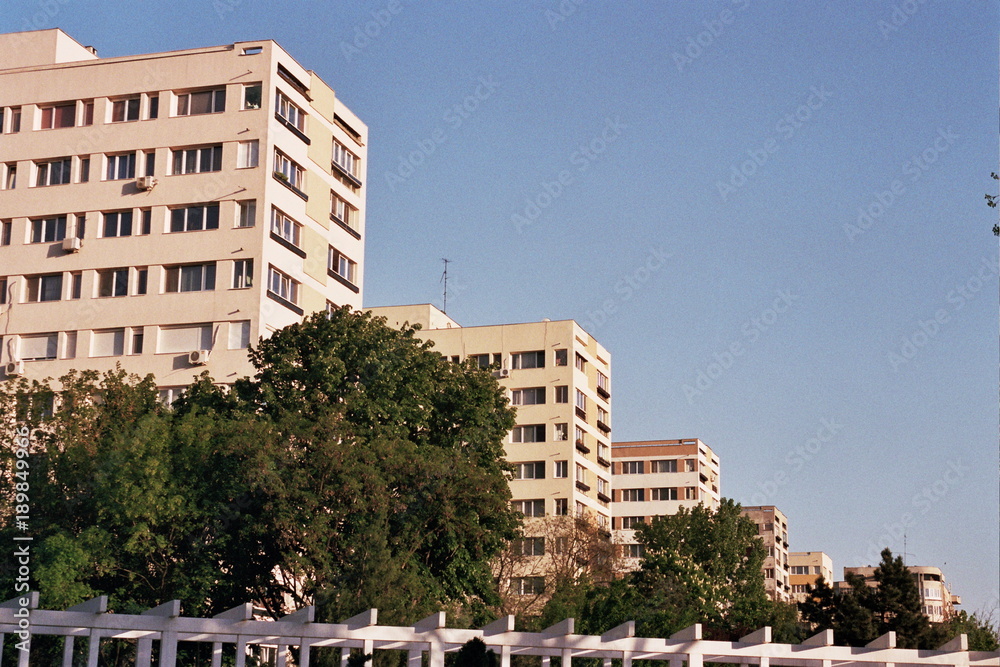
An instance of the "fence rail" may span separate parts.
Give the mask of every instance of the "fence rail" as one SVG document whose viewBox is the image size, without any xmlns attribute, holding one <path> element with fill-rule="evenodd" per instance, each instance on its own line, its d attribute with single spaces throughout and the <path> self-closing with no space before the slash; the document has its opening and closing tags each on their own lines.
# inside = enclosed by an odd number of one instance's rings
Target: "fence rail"
<svg viewBox="0 0 1000 667">
<path fill-rule="evenodd" d="M 276 647 L 275 667 L 308 667 L 312 650 L 322 647 L 357 648 L 368 654 L 376 650 L 407 650 L 409 667 L 420 667 L 427 652 L 429 667 L 444 667 L 444 654 L 458 649 L 472 638 L 479 638 L 500 657 L 501 667 L 510 667 L 511 655 L 541 656 L 542 667 L 549 667 L 551 656 L 560 657 L 562 667 L 571 667 L 573 658 L 602 658 L 606 667 L 615 659 L 627 667 L 636 659 L 669 661 L 669 667 L 702 667 L 705 661 L 765 667 L 906 667 L 911 666 L 1000 667 L 1000 652 L 968 652 L 966 635 L 960 635 L 935 651 L 895 648 L 895 633 L 889 632 L 865 647 L 834 646 L 832 631 L 826 630 L 797 645 L 771 643 L 771 627 L 762 628 L 736 642 L 703 640 L 700 623 L 665 638 L 635 637 L 635 623 L 630 621 L 599 636 L 574 634 L 574 619 L 567 619 L 538 633 L 514 631 L 514 616 L 505 616 L 480 629 L 445 628 L 445 612 L 436 613 L 411 626 L 380 626 L 375 608 L 337 624 L 315 623 L 315 607 L 306 607 L 278 620 L 255 620 L 249 602 L 208 619 L 180 616 L 180 601 L 168 602 L 137 615 L 108 613 L 106 595 L 61 611 L 38 609 L 37 591 L 0 604 L 0 644 L 15 645 L 18 667 L 38 664 L 31 660 L 31 638 L 44 635 L 65 637 L 62 666 L 71 667 L 76 640 L 87 640 L 87 667 L 97 667 L 101 640 L 109 638 L 136 642 L 136 667 L 150 667 L 155 642 L 159 643 L 158 666 L 176 667 L 178 642 L 211 643 L 213 667 L 221 667 L 224 653 L 235 657 L 236 667 L 244 667 L 248 645 Z M 298 647 L 298 663 L 292 663 L 288 648 Z M 341 651 L 341 666 L 346 667 L 349 650 Z"/>
</svg>

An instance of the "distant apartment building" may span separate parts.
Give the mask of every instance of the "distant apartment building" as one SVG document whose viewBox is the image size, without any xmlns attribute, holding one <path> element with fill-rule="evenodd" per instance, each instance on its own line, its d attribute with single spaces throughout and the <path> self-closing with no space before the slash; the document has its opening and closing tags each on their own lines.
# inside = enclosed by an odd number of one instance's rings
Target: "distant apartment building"
<svg viewBox="0 0 1000 667">
<path fill-rule="evenodd" d="M 765 582 L 765 588 L 769 596 L 776 601 L 787 602 L 791 599 L 791 588 L 789 568 L 788 533 L 788 525 L 786 516 L 775 506 L 744 506 L 741 512 L 757 524 L 759 535 L 767 551 L 763 567 Z"/>
<path fill-rule="evenodd" d="M 955 607 L 961 604 L 961 596 L 950 594 L 942 569 L 931 566 L 907 566 L 916 584 L 920 597 L 922 611 L 932 623 L 941 623 L 947 621 L 956 613 Z M 844 574 L 845 579 L 850 575 L 857 575 L 864 578 L 866 585 L 873 588 L 878 588 L 878 583 L 875 579 L 874 574 L 877 568 L 870 566 L 866 567 L 844 567 Z M 846 581 L 836 582 L 836 588 L 841 591 L 849 587 Z"/>
<path fill-rule="evenodd" d="M 373 315 L 385 317 L 388 325 L 397 328 L 405 323 L 422 325 L 418 337 L 435 342 L 434 349 L 455 363 L 471 360 L 483 368 L 491 368 L 509 394 L 511 404 L 517 408 L 517 422 L 505 445 L 507 460 L 516 468 L 510 485 L 513 506 L 525 515 L 526 537 L 518 544 L 529 561 L 509 583 L 510 589 L 517 594 L 541 596 L 546 590 L 545 572 L 560 546 L 546 517 L 587 519 L 610 539 L 611 523 L 611 360 L 609 352 L 573 320 L 463 327 L 431 304 L 368 308 Z"/>
<path fill-rule="evenodd" d="M 302 66 L 273 41 L 265 40 L 134 56 L 102 58 L 58 29 L 0 35 L 0 369 L 3 377 L 56 378 L 72 369 L 111 370 L 119 363 L 128 372 L 155 374 L 163 396 L 170 399 L 205 369 L 223 384 L 253 372 L 246 355 L 247 344 L 318 310 L 362 303 L 367 128 L 316 74 Z"/>
<path fill-rule="evenodd" d="M 635 538 L 635 528 L 642 523 L 647 523 L 654 517 L 676 514 L 682 507 L 690 509 L 700 504 L 715 510 L 720 504 L 720 470 L 719 459 L 707 445 L 698 439 L 688 439 L 618 442 L 612 443 L 613 502 L 612 511 L 615 542 L 621 550 L 623 570 L 635 569 L 642 555 L 642 547 Z"/>
<path fill-rule="evenodd" d="M 796 602 L 803 602 L 807 599 L 806 588 L 814 585 L 822 577 L 828 586 L 833 586 L 833 567 L 832 560 L 825 552 L 808 552 L 792 552 L 788 553 L 789 561 L 790 580 L 792 599 Z"/>
</svg>

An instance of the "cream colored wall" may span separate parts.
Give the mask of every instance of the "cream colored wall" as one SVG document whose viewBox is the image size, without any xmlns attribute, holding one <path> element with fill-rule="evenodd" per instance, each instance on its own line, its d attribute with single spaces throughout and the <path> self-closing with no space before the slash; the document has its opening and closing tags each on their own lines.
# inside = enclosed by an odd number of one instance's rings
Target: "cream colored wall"
<svg viewBox="0 0 1000 667">
<path fill-rule="evenodd" d="M 310 127 L 318 127 L 309 102 L 274 73 L 279 62 L 309 86 L 312 76 L 271 41 L 262 41 L 185 51 L 0 70 L 0 107 L 22 107 L 22 132 L 4 135 L 3 163 L 17 163 L 17 188 L 0 191 L 0 219 L 12 221 L 12 246 L 0 248 L 0 275 L 23 287 L 25 275 L 82 271 L 82 299 L 42 303 L 16 303 L 0 306 L 0 334 L 4 339 L 0 362 L 13 360 L 20 334 L 79 330 L 76 359 L 26 362 L 25 374 L 30 377 L 58 376 L 75 366 L 107 370 L 120 361 L 127 370 L 143 374 L 153 371 L 161 386 L 184 385 L 205 369 L 225 383 L 251 371 L 244 350 L 227 350 L 228 337 L 217 340 L 208 366 L 191 366 L 184 355 L 156 353 L 156 334 L 161 325 L 251 321 L 251 340 L 301 319 L 300 315 L 266 296 L 267 267 L 271 264 L 300 282 L 300 306 L 305 313 L 324 308 L 327 301 L 361 307 L 364 235 L 360 240 L 339 227 L 314 221 L 306 214 L 306 203 L 271 176 L 275 145 L 307 169 L 307 183 L 318 184 L 329 216 L 329 189 L 343 186 L 310 158 L 308 146 L 274 119 L 274 88 L 276 84 L 310 116 Z M 31 218 L 86 213 L 87 227 L 81 251 L 64 254 L 59 243 L 28 244 Z M 131 181 L 104 181 L 106 154 L 136 150 L 155 151 L 157 186 L 150 191 L 139 191 Z M 104 358 L 88 358 L 90 330 L 118 327 L 146 332 L 143 354 Z M 164 293 L 164 265 L 216 261 L 216 289 L 208 292 Z M 148 295 L 96 298 L 97 269 L 149 266 Z M 38 131 L 39 104 L 66 100 L 94 100 L 94 125 Z M 221 172 L 169 176 L 171 149 L 221 143 L 224 149 Z M 219 230 L 167 233 L 170 206 L 207 202 L 220 203 Z M 226 113 L 179 117 L 175 115 L 177 90 L 226 86 Z M 101 211 L 134 209 L 136 228 L 143 208 L 152 210 L 150 235 L 100 239 Z M 111 124 L 111 98 L 142 93 L 160 94 L 159 118 Z M 304 259 L 270 239 L 270 211 L 273 203 L 303 224 Z M 74 156 L 74 183 L 31 188 L 35 160 Z M 332 244 L 357 262 L 357 293 L 326 276 L 327 246 Z M 254 286 L 249 289 L 232 289 L 232 268 L 235 259 L 254 259 Z M 0 34 L 0 50 L 14 42 L 32 42 L 28 52 L 44 54 L 50 45 L 51 30 L 15 39 Z M 238 142 L 259 140 L 259 167 L 237 169 Z M 250 199 L 257 200 L 256 226 L 237 229 L 237 201 Z M 241 110 L 244 84 L 262 82 L 262 109 Z M 75 182 L 80 157 L 92 160 L 89 183 Z M 332 125 L 317 133 L 329 160 Z M 47 60 L 73 55 L 63 35 L 59 52 Z M 350 196 L 363 213 L 365 187 Z M 368 156 L 359 148 L 363 176 Z M 260 47 L 260 53 L 243 55 L 248 47 Z M 149 100 L 143 99 L 141 116 L 145 118 Z M 141 158 L 136 167 L 137 176 L 144 173 Z"/>
</svg>

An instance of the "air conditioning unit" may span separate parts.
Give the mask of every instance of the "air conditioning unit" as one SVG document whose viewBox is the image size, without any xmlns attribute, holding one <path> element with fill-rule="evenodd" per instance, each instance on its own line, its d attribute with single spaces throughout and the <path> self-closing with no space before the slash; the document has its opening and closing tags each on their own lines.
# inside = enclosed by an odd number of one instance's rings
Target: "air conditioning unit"
<svg viewBox="0 0 1000 667">
<path fill-rule="evenodd" d="M 138 189 L 147 191 L 151 190 L 155 187 L 157 183 L 157 179 L 152 176 L 141 176 L 136 178 L 136 185 Z"/>
<path fill-rule="evenodd" d="M 82 246 L 82 240 L 78 238 L 70 237 L 63 239 L 62 248 L 65 252 L 70 253 L 79 252 Z"/>
<path fill-rule="evenodd" d="M 496 377 L 497 377 L 501 379 L 510 377 L 510 370 L 508 369 L 501 369 L 496 372 Z"/>
<path fill-rule="evenodd" d="M 193 365 L 203 365 L 207 364 L 210 358 L 211 352 L 210 350 L 197 350 L 189 353 L 189 363 Z"/>
<path fill-rule="evenodd" d="M 10 361 L 5 366 L 5 374 L 9 377 L 14 377 L 24 375 L 24 361 Z"/>
</svg>

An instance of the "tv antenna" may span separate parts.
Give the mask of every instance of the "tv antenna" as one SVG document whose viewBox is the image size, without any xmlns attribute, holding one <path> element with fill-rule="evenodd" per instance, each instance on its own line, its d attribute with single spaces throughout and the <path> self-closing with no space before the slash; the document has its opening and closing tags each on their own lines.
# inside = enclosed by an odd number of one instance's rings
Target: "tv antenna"
<svg viewBox="0 0 1000 667">
<path fill-rule="evenodd" d="M 448 265 L 451 260 L 444 258 L 441 260 L 444 264 L 444 269 L 441 281 L 443 284 L 443 305 L 442 312 L 446 314 L 447 312 L 447 297 L 448 293 L 447 289 L 448 277 Z"/>
</svg>

